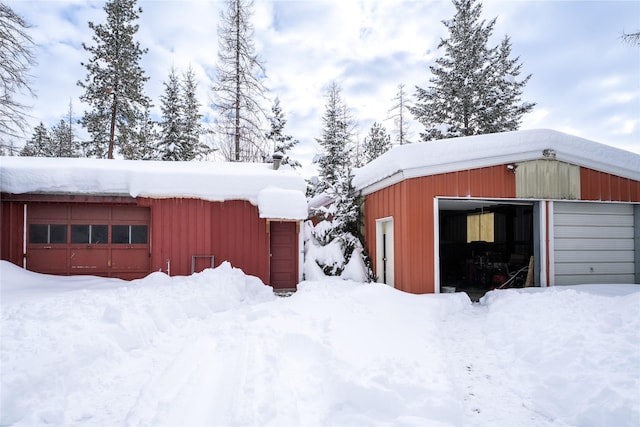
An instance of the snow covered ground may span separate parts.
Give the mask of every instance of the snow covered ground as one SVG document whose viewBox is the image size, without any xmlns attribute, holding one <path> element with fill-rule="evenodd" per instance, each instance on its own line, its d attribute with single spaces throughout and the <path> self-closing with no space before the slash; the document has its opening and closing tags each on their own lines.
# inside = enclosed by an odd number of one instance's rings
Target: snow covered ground
<svg viewBox="0 0 640 427">
<path fill-rule="evenodd" d="M 0 263 L 1 307 L 1 425 L 130 426 L 332 426 L 351 425 L 374 426 L 640 426 L 640 287 L 633 285 L 609 285 L 492 292 L 479 304 L 472 304 L 464 294 L 410 295 L 382 285 L 327 280 L 301 283 L 295 296 L 277 299 L 264 284 L 227 264 L 189 277 L 169 277 L 159 272 L 134 282 L 88 277 L 56 277 L 30 273 L 4 261 Z"/>
</svg>

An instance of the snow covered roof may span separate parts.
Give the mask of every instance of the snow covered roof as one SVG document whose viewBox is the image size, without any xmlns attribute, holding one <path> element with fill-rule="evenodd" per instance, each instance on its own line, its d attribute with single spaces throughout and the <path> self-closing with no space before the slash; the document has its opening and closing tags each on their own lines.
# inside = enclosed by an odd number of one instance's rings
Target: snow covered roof
<svg viewBox="0 0 640 427">
<path fill-rule="evenodd" d="M 305 195 L 306 185 L 304 179 L 293 170 L 283 167 L 275 171 L 270 164 L 253 163 L 144 161 L 67 158 L 0 157 L 0 191 L 14 194 L 33 193 L 110 195 L 128 195 L 134 197 L 165 198 L 173 197 L 202 199 L 211 201 L 246 200 L 258 207 L 262 218 L 302 220 L 307 218 L 307 207 Z"/>
<path fill-rule="evenodd" d="M 545 150 L 553 150 L 557 160 L 640 181 L 640 155 L 582 138 L 547 129 L 508 132 L 455 138 L 429 142 L 423 142 L 398 146 L 356 171 L 353 180 L 353 185 L 358 190 L 373 191 L 393 184 L 409 178 L 490 166 L 545 158 L 544 154 Z"/>
</svg>

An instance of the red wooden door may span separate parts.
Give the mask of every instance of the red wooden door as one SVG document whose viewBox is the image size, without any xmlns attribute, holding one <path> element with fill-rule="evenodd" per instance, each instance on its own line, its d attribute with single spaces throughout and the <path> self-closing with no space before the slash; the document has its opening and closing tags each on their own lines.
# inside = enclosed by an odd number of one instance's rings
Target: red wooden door
<svg viewBox="0 0 640 427">
<path fill-rule="evenodd" d="M 297 284 L 297 253 L 298 249 L 297 226 L 296 222 L 286 222 L 272 221 L 270 225 L 270 285 L 275 289 L 295 289 Z"/>
</svg>

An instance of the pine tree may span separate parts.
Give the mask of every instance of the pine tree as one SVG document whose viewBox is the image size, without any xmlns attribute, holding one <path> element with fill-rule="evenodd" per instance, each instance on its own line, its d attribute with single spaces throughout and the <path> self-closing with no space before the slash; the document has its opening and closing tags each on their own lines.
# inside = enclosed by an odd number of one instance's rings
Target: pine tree
<svg viewBox="0 0 640 427">
<path fill-rule="evenodd" d="M 364 151 L 366 163 L 370 162 L 376 158 L 383 154 L 391 148 L 391 137 L 387 133 L 385 128 L 379 123 L 375 122 L 372 126 L 367 137 L 365 137 L 364 144 Z"/>
<path fill-rule="evenodd" d="M 182 82 L 182 112 L 183 138 L 185 146 L 183 154 L 183 160 L 192 160 L 206 156 L 210 149 L 204 144 L 200 142 L 200 137 L 203 133 L 201 121 L 202 117 L 199 111 L 200 105 L 197 99 L 197 84 L 193 70 L 190 66 L 183 75 Z"/>
<path fill-rule="evenodd" d="M 393 119 L 396 130 L 396 136 L 395 141 L 400 145 L 408 143 L 408 138 L 410 137 L 409 122 L 409 106 L 408 101 L 409 97 L 404 88 L 405 84 L 399 84 L 395 97 L 391 100 L 395 102 L 389 111 L 390 115 L 389 118 Z"/>
<path fill-rule="evenodd" d="M 347 107 L 341 96 L 341 89 L 336 83 L 332 83 L 327 90 L 327 102 L 322 120 L 323 126 L 322 135 L 317 141 L 325 151 L 318 161 L 320 177 L 315 188 L 315 195 L 324 194 L 332 200 L 330 206 L 317 209 L 314 213 L 322 221 L 313 228 L 312 239 L 306 243 L 308 247 L 318 246 L 337 245 L 342 253 L 342 259 L 329 262 L 316 259 L 315 262 L 326 275 L 339 276 L 350 279 L 367 281 L 373 277 L 371 267 L 363 247 L 360 229 L 360 206 L 352 186 L 351 152 L 354 124 Z M 357 267 L 347 268 L 350 264 Z"/>
<path fill-rule="evenodd" d="M 9 144 L 4 137 L 13 137 L 21 135 L 27 126 L 25 111 L 27 107 L 16 99 L 16 95 L 23 93 L 33 94 L 30 85 L 28 73 L 30 67 L 35 64 L 35 58 L 32 51 L 34 43 L 28 32 L 30 26 L 23 18 L 18 15 L 5 3 L 0 3 L 0 144 L 7 149 Z"/>
<path fill-rule="evenodd" d="M 164 93 L 161 97 L 161 104 L 162 120 L 160 124 L 161 131 L 160 132 L 159 151 L 162 160 L 183 160 L 184 137 L 183 130 L 183 107 L 181 98 L 180 83 L 174 67 L 172 67 L 168 76 L 168 80 L 164 82 L 165 89 Z"/>
<path fill-rule="evenodd" d="M 287 122 L 282 111 L 280 104 L 280 100 L 276 98 L 272 107 L 272 115 L 270 118 L 271 129 L 266 135 L 267 140 L 273 144 L 274 152 L 281 153 L 283 156 L 281 163 L 283 164 L 287 164 L 294 168 L 301 167 L 301 163 L 296 160 L 291 159 L 287 154 L 299 141 L 293 138 L 292 136 L 284 134 L 284 128 Z"/>
<path fill-rule="evenodd" d="M 67 121 L 63 120 L 60 120 L 57 125 L 53 126 L 50 131 L 51 150 L 53 157 L 79 157 L 80 154 L 79 149 L 74 140 L 72 129 Z"/>
<path fill-rule="evenodd" d="M 135 134 L 144 127 L 145 114 L 151 104 L 149 99 L 143 92 L 143 87 L 148 78 L 139 64 L 142 56 L 148 50 L 142 49 L 134 37 L 139 27 L 135 23 L 143 9 L 136 7 L 136 0 L 109 0 L 104 7 L 107 17 L 106 24 L 95 24 L 89 21 L 89 26 L 94 32 L 94 46 L 88 46 L 83 43 L 83 48 L 92 55 L 89 61 L 83 64 L 87 70 L 86 79 L 77 83 L 86 92 L 79 98 L 90 106 L 81 121 L 93 139 L 87 142 L 87 154 L 91 156 L 113 158 L 117 148 L 125 158 L 133 158 L 141 153 L 149 150 L 144 147 L 133 147 L 147 140 Z"/>
<path fill-rule="evenodd" d="M 504 39 L 501 45 L 491 48 L 487 46 L 495 24 L 495 19 L 488 22 L 481 20 L 482 5 L 474 0 L 452 0 L 456 10 L 454 19 L 442 22 L 449 31 L 449 38 L 441 40 L 438 48 L 444 48 L 444 56 L 436 59 L 436 65 L 429 68 L 433 76 L 430 80 L 431 86 L 428 90 L 416 87 L 417 102 L 410 110 L 425 127 L 425 132 L 421 134 L 422 139 L 427 141 L 436 139 L 515 130 L 519 127 L 523 115 L 532 110 L 534 104 L 520 102 L 523 86 L 530 80 L 530 75 L 518 82 L 515 78 L 520 74 L 521 66 L 517 59 L 509 60 L 510 44 L 508 37 Z"/>
<path fill-rule="evenodd" d="M 227 11 L 221 15 L 221 23 L 218 29 L 219 43 L 216 82 L 213 88 L 214 96 L 214 107 L 218 113 L 217 132 L 219 152 L 229 161 L 263 161 L 268 149 L 262 128 L 262 120 L 266 115 L 261 105 L 266 89 L 262 82 L 264 67 L 256 54 L 253 40 L 254 30 L 251 22 L 253 2 L 249 0 L 227 0 Z"/>
<path fill-rule="evenodd" d="M 32 138 L 28 141 L 20 152 L 20 156 L 43 157 L 53 157 L 51 138 L 47 128 L 41 121 L 40 124 L 34 128 L 34 132 Z"/>
</svg>

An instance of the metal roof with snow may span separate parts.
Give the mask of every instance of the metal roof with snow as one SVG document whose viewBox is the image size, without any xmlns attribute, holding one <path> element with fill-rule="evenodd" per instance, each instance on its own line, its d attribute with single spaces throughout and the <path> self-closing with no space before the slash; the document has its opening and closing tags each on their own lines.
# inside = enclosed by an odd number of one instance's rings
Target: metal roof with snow
<svg viewBox="0 0 640 427">
<path fill-rule="evenodd" d="M 356 189 L 368 192 L 383 188 L 406 179 L 443 173 L 546 158 L 552 153 L 556 160 L 577 165 L 631 179 L 640 180 L 640 155 L 586 139 L 552 130 L 540 129 L 508 132 L 447 139 L 429 142 L 422 142 L 395 147 L 363 167 L 356 170 L 353 179 L 353 184 Z"/>
<path fill-rule="evenodd" d="M 210 201 L 245 200 L 259 207 L 261 218 L 306 219 L 307 207 L 305 195 L 306 185 L 304 179 L 292 169 L 282 168 L 274 170 L 271 164 L 253 163 L 141 161 L 110 159 L 9 157 L 0 157 L 0 191 L 13 194 L 34 193 L 66 194 L 115 195 L 155 198 L 196 198 Z"/>
</svg>

